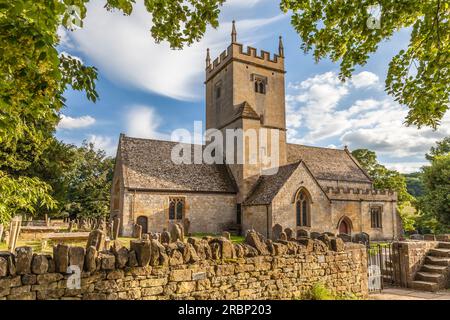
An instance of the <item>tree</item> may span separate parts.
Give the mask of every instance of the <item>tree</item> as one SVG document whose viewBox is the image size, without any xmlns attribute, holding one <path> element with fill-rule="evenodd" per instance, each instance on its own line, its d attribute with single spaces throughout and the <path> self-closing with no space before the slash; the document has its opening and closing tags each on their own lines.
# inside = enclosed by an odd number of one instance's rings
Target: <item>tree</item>
<svg viewBox="0 0 450 320">
<path fill-rule="evenodd" d="M 358 0 L 352 1 L 330 0 L 282 0 L 280 7 L 283 12 L 293 11 L 291 23 L 302 39 L 302 48 L 306 53 L 312 50 L 316 62 L 328 56 L 333 61 L 340 61 L 340 78 L 344 80 L 350 78 L 357 65 L 364 66 L 372 53 L 376 52 L 380 43 L 389 39 L 400 29 L 411 28 L 411 34 L 408 48 L 397 53 L 390 62 L 386 80 L 386 90 L 396 101 L 410 108 L 405 122 L 410 125 L 437 127 L 440 121 L 449 107 L 450 93 L 450 30 L 448 26 L 450 17 L 450 3 L 445 0 L 415 0 L 403 1 L 381 0 Z M 380 26 L 373 22 L 374 18 L 372 12 L 381 12 Z"/>
<path fill-rule="evenodd" d="M 421 215 L 420 224 L 425 231 L 439 232 L 446 233 L 450 232 L 450 151 L 448 148 L 450 139 L 448 137 L 436 143 L 437 147 L 432 147 L 427 157 L 430 161 L 430 165 L 422 167 L 424 188 L 424 194 L 419 200 L 418 206 L 421 211 Z"/>
<path fill-rule="evenodd" d="M 450 153 L 450 137 L 445 137 L 443 140 L 436 142 L 436 147 L 432 146 L 430 149 L 430 152 L 425 155 L 426 159 L 430 161 L 432 161 L 436 156 L 445 155 L 449 153 Z"/>
<path fill-rule="evenodd" d="M 97 70 L 93 67 L 85 66 L 78 60 L 66 55 L 60 55 L 56 49 L 59 43 L 58 28 L 81 26 L 87 10 L 86 5 L 90 0 L 51 0 L 45 1 L 23 0 L 0 1 L 0 41 L 2 45 L 0 49 L 0 145 L 0 178 L 2 182 L 0 189 L 0 221 L 7 221 L 22 209 L 41 207 L 52 209 L 56 203 L 49 195 L 51 191 L 50 185 L 36 177 L 30 176 L 29 167 L 39 160 L 45 150 L 51 145 L 55 128 L 59 120 L 59 113 L 64 106 L 64 92 L 68 87 L 85 92 L 88 99 L 94 102 L 99 98 L 95 88 Z M 219 8 L 225 0 L 145 0 L 145 5 L 152 18 L 153 24 L 151 33 L 157 42 L 167 40 L 173 48 L 180 48 L 200 39 L 204 33 L 208 24 L 217 27 Z M 135 0 L 107 0 L 106 10 L 119 10 L 128 16 L 132 11 Z"/>
<path fill-rule="evenodd" d="M 405 177 L 400 173 L 394 170 L 390 170 L 378 163 L 376 153 L 373 151 L 366 149 L 357 149 L 351 152 L 352 154 L 366 171 L 373 181 L 374 188 L 379 189 L 390 189 L 396 191 L 398 195 L 398 201 L 397 208 L 403 223 L 403 227 L 405 231 L 409 231 L 414 230 L 414 218 L 410 211 L 410 208 L 415 199 L 412 195 L 408 193 Z"/>
<path fill-rule="evenodd" d="M 67 173 L 65 177 L 65 184 L 67 187 L 64 205 L 64 210 L 71 216 L 97 217 L 109 215 L 110 197 L 110 193 L 114 167 L 114 159 L 106 156 L 103 150 L 96 151 L 93 144 L 84 142 L 82 147 L 76 149 L 76 154 L 74 164 L 74 169 Z"/>
<path fill-rule="evenodd" d="M 415 172 L 408 174 L 404 174 L 407 186 L 407 192 L 416 198 L 417 198 L 423 195 L 424 193 L 424 188 L 422 176 L 422 172 Z"/>
</svg>

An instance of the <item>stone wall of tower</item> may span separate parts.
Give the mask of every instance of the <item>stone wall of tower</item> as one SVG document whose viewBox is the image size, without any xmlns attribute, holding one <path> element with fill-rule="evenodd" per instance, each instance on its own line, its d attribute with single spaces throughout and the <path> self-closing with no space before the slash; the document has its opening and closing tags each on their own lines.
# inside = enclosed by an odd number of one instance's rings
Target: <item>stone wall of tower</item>
<svg viewBox="0 0 450 320">
<path fill-rule="evenodd" d="M 260 130 L 278 130 L 278 148 L 279 157 L 273 166 L 279 166 L 286 163 L 286 139 L 284 57 L 277 55 L 272 56 L 266 51 L 257 52 L 256 48 L 248 47 L 244 52 L 243 45 L 234 42 L 210 64 L 209 52 L 207 57 L 206 78 L 206 129 L 219 128 L 225 135 L 226 129 L 256 130 L 259 139 Z M 248 194 L 266 166 L 261 165 L 259 157 L 257 164 L 248 164 L 250 149 L 248 143 L 244 143 L 243 151 L 244 157 L 244 164 L 231 164 L 230 168 L 239 188 L 238 202 L 243 201 Z M 247 102 L 260 118 L 260 120 L 243 118 L 236 119 L 236 113 L 243 102 Z M 255 80 L 265 81 L 265 93 L 255 92 Z M 265 151 L 270 155 L 273 143 L 269 137 L 267 146 Z M 239 147 L 235 144 L 235 150 Z M 260 146 L 258 142 L 258 153 Z"/>
</svg>

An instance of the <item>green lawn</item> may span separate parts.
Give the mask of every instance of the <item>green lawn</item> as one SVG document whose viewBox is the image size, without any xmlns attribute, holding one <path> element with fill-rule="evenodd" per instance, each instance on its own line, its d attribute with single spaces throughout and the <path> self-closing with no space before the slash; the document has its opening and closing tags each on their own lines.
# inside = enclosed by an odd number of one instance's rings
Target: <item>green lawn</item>
<svg viewBox="0 0 450 320">
<path fill-rule="evenodd" d="M 194 238 L 198 238 L 200 239 L 206 236 L 208 236 L 217 237 L 221 235 L 218 235 L 210 233 L 194 233 L 190 236 Z M 245 239 L 243 236 L 241 236 L 231 235 L 231 241 L 234 243 L 243 243 Z"/>
</svg>

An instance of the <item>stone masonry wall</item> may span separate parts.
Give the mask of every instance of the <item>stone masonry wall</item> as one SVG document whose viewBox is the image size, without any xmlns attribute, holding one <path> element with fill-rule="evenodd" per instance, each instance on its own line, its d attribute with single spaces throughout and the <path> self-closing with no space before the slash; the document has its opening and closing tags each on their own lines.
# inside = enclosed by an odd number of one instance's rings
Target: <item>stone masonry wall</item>
<svg viewBox="0 0 450 320">
<path fill-rule="evenodd" d="M 398 266 L 401 270 L 400 274 L 402 275 L 401 280 L 401 284 L 404 286 L 409 286 L 409 283 L 414 280 L 416 274 L 424 263 L 425 258 L 427 254 L 430 249 L 437 248 L 439 242 L 435 241 L 403 241 L 401 242 L 394 242 L 394 253 L 398 253 L 400 257 L 394 257 L 399 260 Z"/>
<path fill-rule="evenodd" d="M 313 285 L 320 282 L 336 294 L 343 295 L 352 294 L 363 298 L 367 296 L 367 273 L 366 250 L 362 245 L 332 241 L 325 237 L 326 241 L 314 240 L 306 238 L 288 241 L 281 240 L 274 242 L 268 240 L 264 241 L 254 232 L 248 232 L 245 244 L 233 244 L 224 238 L 198 240 L 189 238 L 187 244 L 179 241 L 163 245 L 155 240 L 140 240 L 132 241 L 130 250 L 113 245 L 110 250 L 97 253 L 92 246 L 87 249 L 57 245 L 53 256 L 33 255 L 31 249 L 24 247 L 18 248 L 15 255 L 0 252 L 0 300 L 28 299 L 32 300 L 53 299 L 251 299 L 290 299 L 303 297 Z M 82 270 L 79 288 L 68 289 L 68 283 L 76 283 L 76 276 L 68 274 L 68 264 L 80 266 Z"/>
</svg>

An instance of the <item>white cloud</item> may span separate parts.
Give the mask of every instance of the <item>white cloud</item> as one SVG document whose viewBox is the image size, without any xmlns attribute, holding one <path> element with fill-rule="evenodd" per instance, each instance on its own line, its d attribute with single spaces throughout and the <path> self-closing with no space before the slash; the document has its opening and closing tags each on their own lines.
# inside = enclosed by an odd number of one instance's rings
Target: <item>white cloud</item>
<svg viewBox="0 0 450 320">
<path fill-rule="evenodd" d="M 161 124 L 161 119 L 156 112 L 152 107 L 139 105 L 127 107 L 126 124 L 126 132 L 128 136 L 141 138 L 162 139 L 168 139 L 165 135 L 161 133 L 157 130 Z"/>
<path fill-rule="evenodd" d="M 429 164 L 426 162 L 392 162 L 388 164 L 387 163 L 386 167 L 391 170 L 395 170 L 405 174 L 407 173 L 418 172 L 424 166 Z"/>
<path fill-rule="evenodd" d="M 125 16 L 119 12 L 106 12 L 101 1 L 95 1 L 88 4 L 87 16 L 82 29 L 71 32 L 70 36 L 78 50 L 87 55 L 94 65 L 99 68 L 100 73 L 113 81 L 144 90 L 183 100 L 195 100 L 203 96 L 204 64 L 207 47 L 211 48 L 212 57 L 216 56 L 230 43 L 231 22 L 221 22 L 218 30 L 209 28 L 201 42 L 192 45 L 181 50 L 171 50 L 167 43 L 156 44 L 150 34 L 151 18 L 141 2 L 136 4 L 131 16 Z M 284 16 L 280 15 L 269 19 L 242 20 L 237 22 L 238 36 L 241 41 L 247 36 L 253 35 L 253 31 L 280 19 Z"/>
<path fill-rule="evenodd" d="M 61 119 L 57 127 L 58 130 L 64 129 L 68 130 L 82 128 L 87 127 L 93 125 L 96 121 L 94 118 L 88 115 L 86 116 L 77 117 L 73 117 L 62 115 L 61 114 Z"/>
<path fill-rule="evenodd" d="M 116 154 L 117 148 L 117 144 L 115 140 L 110 137 L 101 135 L 98 135 L 90 134 L 87 140 L 88 143 L 93 143 L 95 148 L 98 150 L 102 150 L 105 151 L 106 155 L 109 156 L 115 156 Z"/>
<path fill-rule="evenodd" d="M 379 82 L 379 77 L 375 74 L 371 72 L 366 71 L 360 72 L 362 73 L 357 74 L 352 77 L 351 82 L 355 88 L 357 88 L 370 87 L 378 84 Z"/>
<path fill-rule="evenodd" d="M 83 65 L 83 60 L 79 57 L 72 54 L 68 53 L 65 51 L 61 51 L 60 54 L 60 56 L 63 55 L 67 56 L 65 57 L 70 57 L 81 62 Z"/>
<path fill-rule="evenodd" d="M 377 99 L 372 98 L 356 100 L 349 106 L 342 105 L 343 98 L 364 85 L 376 85 L 375 77 L 367 74 L 359 73 L 357 78 L 360 83 L 343 83 L 339 81 L 337 75 L 332 71 L 309 78 L 298 84 L 291 84 L 288 88 L 292 91 L 286 98 L 287 108 L 288 140 L 295 143 L 315 144 L 326 139 L 334 138 L 333 145 L 338 141 L 343 145 L 348 145 L 350 149 L 367 148 L 376 151 L 378 155 L 391 159 L 404 160 L 390 162 L 399 166 L 403 164 L 402 171 L 413 170 L 414 166 L 410 161 L 417 163 L 436 141 L 450 134 L 450 112 L 445 115 L 439 128 L 435 131 L 429 128 L 406 127 L 403 122 L 408 112 L 407 108 L 400 105 L 388 97 Z M 303 129 L 300 137 L 300 129 Z"/>
</svg>

